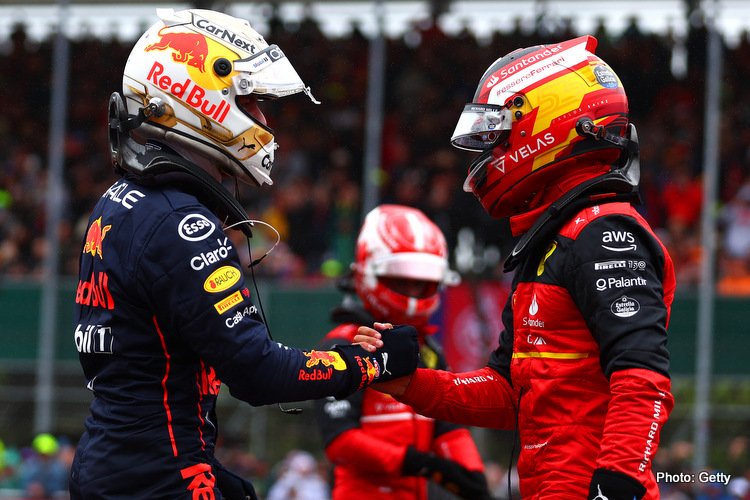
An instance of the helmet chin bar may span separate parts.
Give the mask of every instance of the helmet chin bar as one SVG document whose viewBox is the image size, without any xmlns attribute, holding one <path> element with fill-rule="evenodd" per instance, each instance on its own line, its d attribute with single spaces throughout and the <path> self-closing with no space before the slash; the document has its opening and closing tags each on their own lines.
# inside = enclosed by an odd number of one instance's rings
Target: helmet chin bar
<svg viewBox="0 0 750 500">
<path fill-rule="evenodd" d="M 627 129 L 627 137 L 623 137 L 612 133 L 606 130 L 605 127 L 595 125 L 593 121 L 587 117 L 583 117 L 576 124 L 576 131 L 581 136 L 593 138 L 596 141 L 603 141 L 608 142 L 621 149 L 622 153 L 613 171 L 621 173 L 624 179 L 634 186 L 638 185 L 640 178 L 639 145 L 637 132 L 633 124 L 629 123 Z"/>
<path fill-rule="evenodd" d="M 607 201 L 631 201 L 638 198 L 638 186 L 640 175 L 639 148 L 637 133 L 634 124 L 628 124 L 627 138 L 591 129 L 591 133 L 599 136 L 593 139 L 609 141 L 622 149 L 622 154 L 610 172 L 594 178 L 580 184 L 563 195 L 541 214 L 529 230 L 518 241 L 505 262 L 504 269 L 507 273 L 513 270 L 530 247 L 532 240 L 543 239 L 555 231 L 560 220 L 580 209 L 601 202 L 601 198 L 594 198 L 597 194 L 608 193 Z M 586 127 L 585 120 L 591 121 L 583 118 L 579 123 L 584 122 L 581 128 Z M 583 134 L 591 135 L 587 131 Z M 615 136 L 618 140 L 611 140 Z"/>
<path fill-rule="evenodd" d="M 149 148 L 130 136 L 137 129 L 148 132 L 142 135 L 156 141 L 173 142 L 189 142 L 178 134 L 145 122 L 150 105 L 140 109 L 137 116 L 128 115 L 120 93 L 113 93 L 110 98 L 109 111 L 109 137 L 111 157 L 116 170 L 120 173 L 129 172 L 142 177 L 155 177 L 161 175 L 174 173 L 178 174 L 218 201 L 226 211 L 229 222 L 240 230 L 248 237 L 252 237 L 252 223 L 240 203 L 222 185 L 203 169 L 177 155 Z M 194 149 L 197 144 L 204 149 L 209 147 L 189 140 L 190 147 Z M 224 157 L 222 167 L 231 161 Z M 224 155 L 213 155 L 217 157 Z"/>
<path fill-rule="evenodd" d="M 257 185 L 259 184 L 252 175 L 247 175 L 243 168 L 210 145 L 184 136 L 171 130 L 157 126 L 147 121 L 150 116 L 161 116 L 165 111 L 165 106 L 160 98 L 151 98 L 148 105 L 139 109 L 137 115 L 129 115 L 126 108 L 121 94 L 116 92 L 111 95 L 109 103 L 109 139 L 111 159 L 116 168 L 138 174 L 144 174 L 149 167 L 150 158 L 146 159 L 147 151 L 144 145 L 147 140 L 152 140 L 184 148 L 193 152 L 200 156 L 205 158 L 223 172 L 240 179 L 251 178 Z"/>
</svg>

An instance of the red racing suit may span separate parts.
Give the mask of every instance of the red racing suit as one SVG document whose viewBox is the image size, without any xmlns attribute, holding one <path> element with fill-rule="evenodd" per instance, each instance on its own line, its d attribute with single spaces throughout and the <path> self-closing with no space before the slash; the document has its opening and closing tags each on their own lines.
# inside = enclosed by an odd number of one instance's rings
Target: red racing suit
<svg viewBox="0 0 750 500">
<path fill-rule="evenodd" d="M 646 487 L 645 499 L 659 499 L 658 489 L 650 465 L 658 447 L 660 432 L 674 404 L 668 374 L 667 327 L 675 286 L 673 264 L 664 246 L 630 203 L 615 202 L 578 208 L 520 260 L 503 314 L 503 326 L 498 349 L 492 353 L 487 368 L 459 375 L 443 371 L 417 370 L 401 399 L 423 414 L 465 424 L 504 429 L 517 427 L 520 438 L 519 477 L 523 499 L 586 499 L 593 473 L 598 468 L 625 474 Z"/>
<path fill-rule="evenodd" d="M 471 471 L 484 472 L 484 465 L 469 431 L 465 427 L 419 415 L 411 408 L 388 395 L 371 389 L 365 389 L 339 401 L 331 397 L 316 401 L 316 411 L 328 458 L 334 465 L 333 500 L 345 500 L 367 496 L 393 500 L 427 500 L 428 482 L 424 477 L 402 475 L 402 468 L 407 447 L 411 446 L 422 452 L 431 452 L 457 463 Z M 440 350 L 421 330 L 420 367 L 445 369 L 445 361 Z M 351 343 L 359 325 L 352 323 L 338 325 L 325 338 L 321 347 Z"/>
</svg>

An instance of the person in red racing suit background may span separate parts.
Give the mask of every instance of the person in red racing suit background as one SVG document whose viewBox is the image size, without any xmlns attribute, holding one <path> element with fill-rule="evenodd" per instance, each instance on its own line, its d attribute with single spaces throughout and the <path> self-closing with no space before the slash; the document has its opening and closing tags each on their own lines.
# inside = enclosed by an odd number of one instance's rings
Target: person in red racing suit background
<svg viewBox="0 0 750 500">
<path fill-rule="evenodd" d="M 660 498 L 652 467 L 662 429 L 674 405 L 670 389 L 667 329 L 675 285 L 673 264 L 664 246 L 634 207 L 639 179 L 638 144 L 634 126 L 629 123 L 627 96 L 616 73 L 594 53 L 596 38 L 585 36 L 559 43 L 519 49 L 495 61 L 482 76 L 472 103 L 465 106 L 451 140 L 455 146 L 481 153 L 470 166 L 464 189 L 475 194 L 488 213 L 506 222 L 509 233 L 505 271 L 514 271 L 512 290 L 503 313 L 499 345 L 485 368 L 464 374 L 418 369 L 414 374 L 378 387 L 427 416 L 470 425 L 519 430 L 520 450 L 518 469 L 523 499 L 571 499 L 624 500 Z M 377 331 L 364 327 L 354 339 L 378 345 Z"/>
<path fill-rule="evenodd" d="M 382 499 L 416 500 L 428 498 L 428 478 L 459 497 L 475 499 L 489 498 L 483 463 L 470 433 L 465 427 L 420 416 L 406 405 L 381 392 L 366 389 L 341 400 L 331 398 L 316 401 L 316 414 L 328 457 L 334 465 L 333 500 L 343 500 L 360 497 L 366 491 Z M 351 344 L 359 325 L 372 325 L 375 319 L 387 318 L 398 323 L 411 324 L 417 328 L 420 345 L 420 367 L 446 369 L 446 364 L 440 348 L 432 336 L 438 329 L 428 321 L 439 305 L 441 286 L 458 283 L 460 277 L 449 268 L 446 241 L 440 229 L 420 210 L 407 206 L 384 204 L 368 213 L 358 236 L 352 274 L 339 284 L 345 293 L 342 304 L 332 311 L 332 320 L 340 324 L 325 337 L 321 345 L 324 350 L 336 344 Z"/>
<path fill-rule="evenodd" d="M 80 258 L 80 276 L 76 293 L 74 341 L 87 383 L 94 396 L 72 466 L 69 490 L 73 499 L 256 499 L 252 484 L 223 468 L 213 455 L 217 437 L 216 401 L 222 382 L 238 398 L 254 405 L 347 395 L 376 381 L 415 370 L 418 351 L 416 331 L 408 326 L 393 336 L 386 353 L 375 357 L 357 345 L 338 346 L 327 351 L 293 349 L 271 340 L 260 308 L 253 302 L 258 290 L 246 282 L 237 251 L 225 230 L 240 229 L 249 239 L 252 227 L 241 205 L 220 182 L 225 178 L 269 185 L 275 140 L 256 101 L 309 91 L 277 45 L 270 45 L 245 21 L 209 10 L 158 10 L 160 19 L 135 45 L 125 67 L 122 92 L 111 95 L 109 109 L 110 145 L 116 170 L 123 176 L 104 193 L 91 214 Z"/>
</svg>

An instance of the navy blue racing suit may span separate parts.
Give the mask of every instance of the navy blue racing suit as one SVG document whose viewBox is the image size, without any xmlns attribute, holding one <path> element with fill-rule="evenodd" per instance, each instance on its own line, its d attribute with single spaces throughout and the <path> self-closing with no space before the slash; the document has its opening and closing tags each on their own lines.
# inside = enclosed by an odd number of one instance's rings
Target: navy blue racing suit
<svg viewBox="0 0 750 500">
<path fill-rule="evenodd" d="M 364 354 L 354 375 L 347 370 L 347 362 L 338 351 L 302 351 L 272 341 L 253 301 L 253 292 L 245 280 L 236 249 L 222 229 L 222 222 L 197 195 L 182 189 L 140 183 L 137 178 L 124 177 L 109 188 L 93 210 L 81 254 L 79 279 L 75 301 L 75 342 L 88 386 L 94 397 L 72 468 L 71 489 L 72 498 L 222 499 L 222 468 L 213 457 L 217 431 L 215 406 L 221 383 L 226 385 L 233 396 L 254 405 L 347 395 L 378 377 Z"/>
</svg>

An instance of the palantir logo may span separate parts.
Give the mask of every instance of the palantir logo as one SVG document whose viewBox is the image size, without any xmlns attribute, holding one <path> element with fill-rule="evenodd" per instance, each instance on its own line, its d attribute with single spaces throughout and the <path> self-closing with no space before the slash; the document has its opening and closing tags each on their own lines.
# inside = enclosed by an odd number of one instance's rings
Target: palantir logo
<svg viewBox="0 0 750 500">
<path fill-rule="evenodd" d="M 179 224 L 178 229 L 179 236 L 183 239 L 189 241 L 200 241 L 209 237 L 215 228 L 215 224 L 209 220 L 202 214 L 190 214 L 182 219 Z"/>
</svg>

